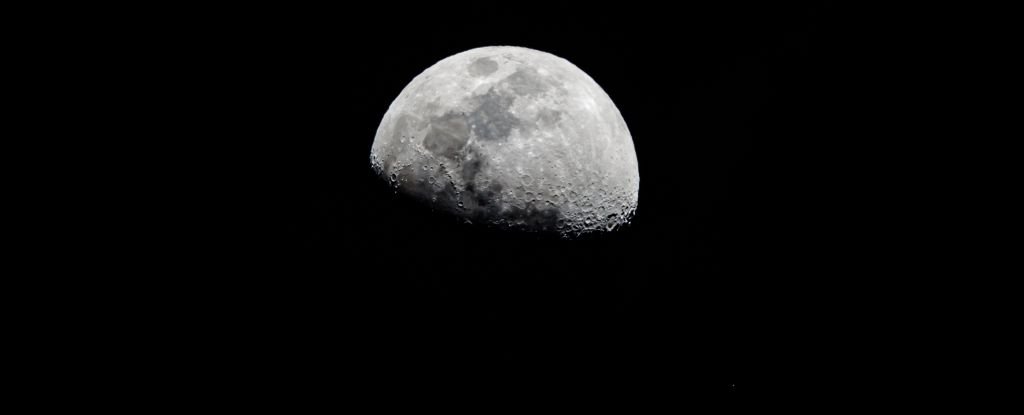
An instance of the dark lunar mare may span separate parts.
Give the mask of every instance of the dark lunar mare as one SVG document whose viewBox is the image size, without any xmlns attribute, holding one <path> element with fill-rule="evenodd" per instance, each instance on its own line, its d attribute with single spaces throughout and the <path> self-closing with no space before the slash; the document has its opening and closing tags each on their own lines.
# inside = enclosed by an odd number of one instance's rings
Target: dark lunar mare
<svg viewBox="0 0 1024 415">
<path fill-rule="evenodd" d="M 509 111 L 516 97 L 504 94 L 492 87 L 484 94 L 474 99 L 478 104 L 475 110 L 470 113 L 468 119 L 470 127 L 478 139 L 484 141 L 495 141 L 506 140 L 513 129 L 519 126 L 519 119 Z"/>
<path fill-rule="evenodd" d="M 555 231 L 558 220 L 562 218 L 560 210 L 553 206 L 539 207 L 530 201 L 524 209 L 511 205 L 504 209 L 502 204 L 496 203 L 502 190 L 507 186 L 495 181 L 483 188 L 478 188 L 475 180 L 478 174 L 487 167 L 487 159 L 475 146 L 471 145 L 466 148 L 467 157 L 463 158 L 461 162 L 461 176 L 465 184 L 465 191 L 468 201 L 465 207 L 472 216 L 472 220 L 483 222 L 497 218 L 502 219 L 512 227 L 521 227 L 527 230 Z"/>
<path fill-rule="evenodd" d="M 505 184 L 494 182 L 484 188 L 477 188 L 476 177 L 487 167 L 488 161 L 478 147 L 469 143 L 471 134 L 482 142 L 507 140 L 514 128 L 537 127 L 525 124 L 509 111 L 517 96 L 541 94 L 549 88 L 535 69 L 527 67 L 519 69 L 496 86 L 489 89 L 483 94 L 472 98 L 475 108 L 468 114 L 450 111 L 440 116 L 431 118 L 427 133 L 423 141 L 424 147 L 433 154 L 457 163 L 457 172 L 465 184 L 463 209 L 470 214 L 472 222 L 489 223 L 499 219 L 511 227 L 531 231 L 554 232 L 563 216 L 556 206 L 540 206 L 533 202 L 528 202 L 525 207 L 509 206 L 503 207 L 498 201 Z M 447 181 L 442 190 L 436 191 L 426 179 L 413 182 L 416 188 L 411 193 L 429 200 L 436 196 L 438 201 L 436 206 L 456 214 L 460 208 L 447 201 L 456 200 L 454 186 Z M 481 76 L 494 72 L 498 66 L 491 60 L 483 58 L 474 62 L 469 69 L 471 73 Z M 558 121 L 562 114 L 550 110 L 539 115 L 539 121 L 550 124 Z M 400 119 L 396 130 L 405 129 L 405 123 Z"/>
<path fill-rule="evenodd" d="M 435 154 L 452 160 L 456 160 L 460 152 L 469 140 L 469 127 L 466 117 L 459 113 L 449 112 L 440 117 L 431 118 L 430 128 L 423 141 L 424 147 L 429 151 Z"/>
<path fill-rule="evenodd" d="M 539 95 L 547 91 L 549 87 L 547 80 L 535 68 L 528 66 L 523 66 L 503 80 L 502 83 L 508 85 L 508 87 L 514 91 L 516 95 L 525 96 Z"/>
<path fill-rule="evenodd" d="M 473 76 L 481 77 L 489 75 L 498 70 L 499 66 L 497 62 L 487 57 L 483 57 L 475 60 L 469 67 L 469 73 Z"/>
</svg>

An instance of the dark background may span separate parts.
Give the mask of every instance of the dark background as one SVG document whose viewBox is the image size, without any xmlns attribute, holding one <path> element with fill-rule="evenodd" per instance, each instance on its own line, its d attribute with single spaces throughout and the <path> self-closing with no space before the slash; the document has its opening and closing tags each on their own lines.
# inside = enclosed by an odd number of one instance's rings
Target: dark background
<svg viewBox="0 0 1024 415">
<path fill-rule="evenodd" d="M 285 395 L 309 402 L 333 399 L 338 390 L 389 400 L 407 391 L 439 387 L 441 400 L 498 391 L 509 401 L 581 390 L 589 402 L 621 401 L 682 408 L 699 402 L 740 406 L 797 390 L 816 379 L 797 376 L 796 365 L 816 355 L 829 319 L 821 310 L 842 295 L 828 235 L 836 230 L 829 167 L 844 151 L 836 97 L 846 86 L 831 58 L 835 47 L 824 34 L 830 24 L 828 11 L 816 4 L 730 4 L 647 8 L 595 3 L 584 9 L 552 3 L 414 6 L 397 4 L 312 9 L 249 8 L 194 15 L 174 25 L 186 43 L 169 34 L 165 44 L 187 60 L 167 60 L 168 88 L 195 94 L 181 114 L 199 122 L 190 136 L 228 170 L 212 193 L 245 202 L 223 216 L 243 230 L 212 229 L 210 257 L 230 258 L 226 265 L 204 268 L 189 291 L 191 332 L 214 352 L 200 352 L 212 377 L 259 395 Z M 641 176 L 639 207 L 632 225 L 616 233 L 569 241 L 531 234 L 504 234 L 459 224 L 397 198 L 370 170 L 369 151 L 378 125 L 392 100 L 412 78 L 437 61 L 464 50 L 487 45 L 515 45 L 549 52 L 571 61 L 598 82 L 618 106 L 634 138 Z"/>
</svg>

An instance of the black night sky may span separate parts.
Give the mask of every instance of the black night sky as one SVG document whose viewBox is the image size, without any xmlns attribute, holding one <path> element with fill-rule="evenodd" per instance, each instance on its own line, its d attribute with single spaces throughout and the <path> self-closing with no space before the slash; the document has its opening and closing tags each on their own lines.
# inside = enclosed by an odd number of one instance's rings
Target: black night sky
<svg viewBox="0 0 1024 415">
<path fill-rule="evenodd" d="M 224 191 L 248 201 L 236 216 L 252 217 L 242 226 L 254 249 L 223 247 L 239 266 L 222 268 L 202 284 L 212 300 L 194 319 L 219 348 L 225 376 L 253 391 L 270 391 L 304 401 L 332 401 L 340 390 L 386 402 L 411 390 L 438 388 L 456 402 L 482 391 L 505 396 L 488 401 L 492 405 L 549 394 L 683 409 L 692 404 L 750 405 L 794 383 L 784 378 L 788 360 L 812 352 L 815 331 L 829 322 L 809 310 L 830 300 L 827 293 L 813 291 L 822 279 L 822 234 L 828 230 L 827 199 L 817 196 L 830 185 L 818 168 L 829 163 L 825 145 L 835 133 L 833 96 L 840 82 L 826 57 L 828 16 L 818 5 L 765 3 L 621 9 L 611 3 L 591 2 L 586 10 L 548 2 L 528 5 L 507 3 L 470 6 L 351 5 L 320 9 L 253 9 L 216 13 L 188 43 L 199 45 L 183 69 L 209 87 L 198 106 L 210 121 L 198 140 L 211 140 L 234 161 Z M 613 234 L 572 241 L 475 229 L 429 213 L 396 197 L 370 170 L 369 152 L 377 127 L 391 102 L 412 78 L 440 59 L 471 48 L 491 45 L 524 46 L 567 58 L 597 81 L 619 108 L 631 132 L 639 160 L 641 182 L 638 212 L 631 226 Z"/>
</svg>

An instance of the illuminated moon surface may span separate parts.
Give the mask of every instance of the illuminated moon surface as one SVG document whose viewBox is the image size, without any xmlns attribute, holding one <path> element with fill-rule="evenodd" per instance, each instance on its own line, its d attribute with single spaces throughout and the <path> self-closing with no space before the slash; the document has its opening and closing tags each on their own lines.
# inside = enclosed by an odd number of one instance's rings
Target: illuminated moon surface
<svg viewBox="0 0 1024 415">
<path fill-rule="evenodd" d="M 441 60 L 413 79 L 393 102 L 379 125 L 371 151 L 371 166 L 398 191 L 470 222 L 504 229 L 556 233 L 564 237 L 613 230 L 630 221 L 638 204 L 639 178 L 638 163 L 631 135 L 617 107 L 589 75 L 565 59 L 540 51 L 517 47 L 484 47 L 466 51 Z"/>
</svg>

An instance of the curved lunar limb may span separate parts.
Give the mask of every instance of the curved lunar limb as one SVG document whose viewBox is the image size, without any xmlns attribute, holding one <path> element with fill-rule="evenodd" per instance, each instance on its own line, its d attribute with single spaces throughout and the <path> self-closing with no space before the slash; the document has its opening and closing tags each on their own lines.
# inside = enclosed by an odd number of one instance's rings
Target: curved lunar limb
<svg viewBox="0 0 1024 415">
<path fill-rule="evenodd" d="M 441 60 L 411 81 L 389 107 L 377 131 L 371 151 L 371 165 L 376 172 L 400 192 L 473 222 L 515 230 L 551 232 L 567 237 L 590 232 L 611 231 L 631 220 L 638 202 L 639 170 L 632 138 L 618 109 L 592 78 L 567 60 L 544 52 L 518 47 L 484 47 L 463 52 Z"/>
</svg>

